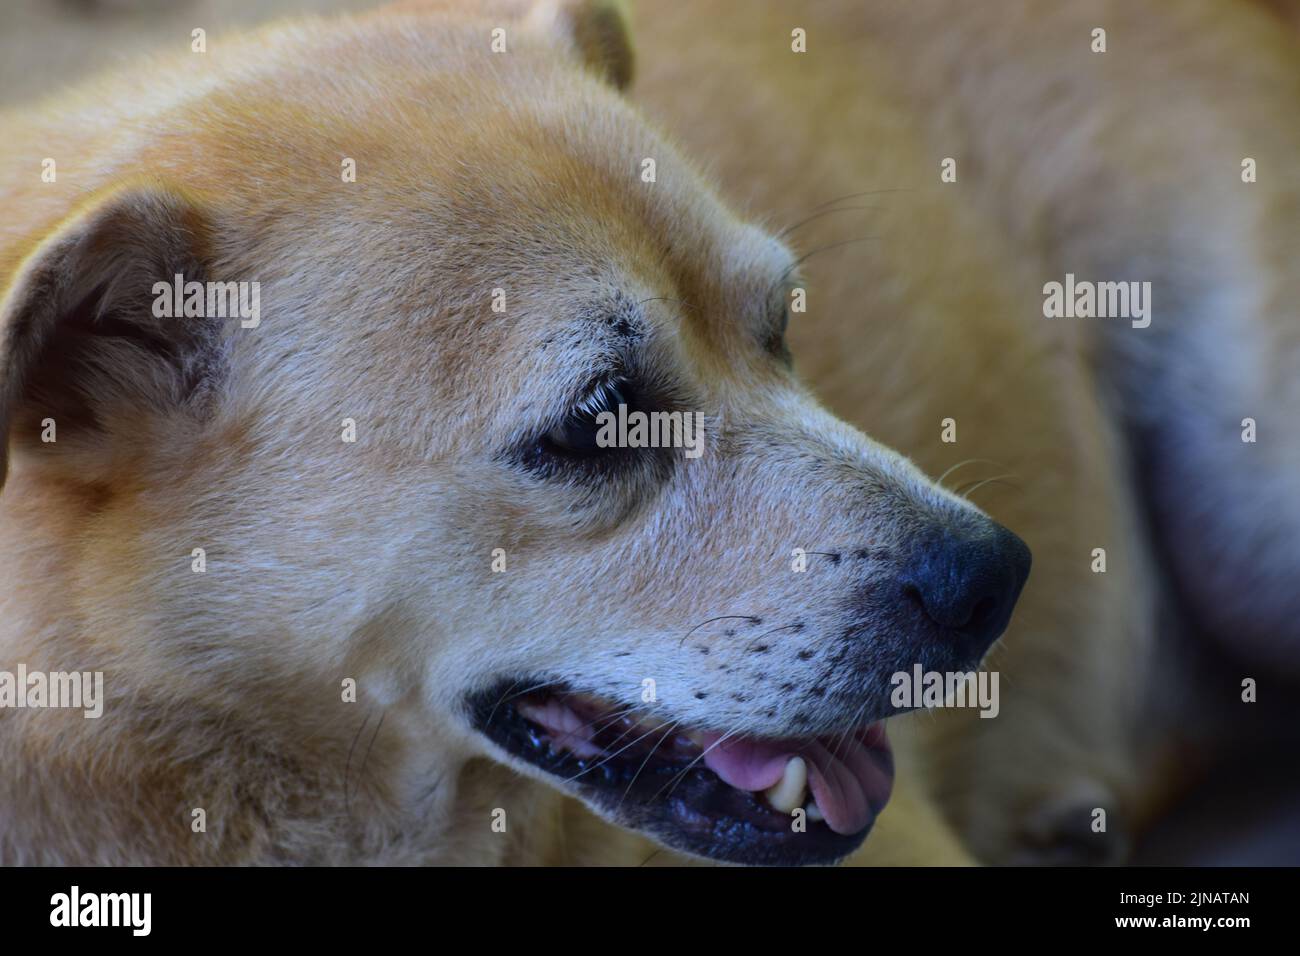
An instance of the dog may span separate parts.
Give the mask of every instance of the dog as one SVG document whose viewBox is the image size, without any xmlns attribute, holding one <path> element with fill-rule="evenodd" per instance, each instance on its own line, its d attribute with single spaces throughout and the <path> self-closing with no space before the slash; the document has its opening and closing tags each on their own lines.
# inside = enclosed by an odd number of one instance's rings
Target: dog
<svg viewBox="0 0 1300 956">
<path fill-rule="evenodd" d="M 1144 744 L 1160 597 L 1155 551 L 1174 548 L 1184 588 L 1260 653 L 1285 658 L 1286 588 L 1235 593 L 1261 547 L 1283 582 L 1296 557 L 1233 505 L 1244 465 L 1205 413 L 1171 437 L 1165 417 L 1193 402 L 1265 407 L 1208 347 L 1227 320 L 1196 297 L 1236 289 L 1243 348 L 1281 373 L 1296 353 L 1285 326 L 1247 308 L 1283 298 L 1290 229 L 1265 215 L 1292 188 L 1281 164 L 1290 51 L 1250 14 L 1190 3 L 1179 23 L 1228 25 L 1206 49 L 1154 58 L 1096 99 L 1085 83 L 1058 118 L 1041 73 L 1085 68 L 1093 12 L 1130 39 L 1152 29 L 1120 6 L 1032 14 L 1032 32 L 1054 62 L 1026 64 L 974 10 L 812 3 L 797 24 L 777 4 L 642 9 L 632 30 L 622 6 L 599 0 L 404 3 L 357 17 L 289 23 L 157 63 L 151 83 L 130 72 L 4 119 L 0 398 L 12 461 L 0 504 L 2 660 L 35 674 L 102 674 L 102 717 L 74 708 L 0 707 L 5 775 L 0 858 L 9 863 L 631 863 L 690 860 L 767 864 L 1119 859 L 1158 789 Z M 1156 242 L 1187 210 L 1186 176 L 1212 177 L 1213 164 L 1174 139 L 1155 147 L 1123 112 L 1159 95 L 1144 69 L 1185 77 L 1259 47 L 1276 83 L 1248 111 L 1225 99 L 1182 136 L 1249 128 L 1251 153 L 1276 172 L 1231 197 L 1247 209 L 1238 230 Z M 1046 277 L 1123 271 L 1135 253 L 1178 320 L 1130 331 L 1024 314 Z M 1004 631 L 998 665 L 1012 686 L 995 721 L 957 710 L 892 721 L 891 678 L 902 672 L 971 673 Z M 866 211 L 884 240 L 850 272 L 799 252 L 803 227 Z M 698 448 L 606 446 L 599 422 L 630 414 L 699 416 Z M 1150 147 L 1170 181 L 1141 183 L 1142 215 L 1116 182 L 1138 145 Z M 1287 441 L 1279 434 L 1260 468 L 1285 528 Z M 1111 137 L 1079 170 L 1053 117 Z M 982 508 L 938 479 L 995 461 Z M 1232 546 L 1206 575 L 1199 528 L 1209 519 Z M 1022 95 L 1042 125 L 1014 125 L 992 92 Z M 1152 491 L 1185 491 L 1154 506 L 1154 537 L 1139 530 Z M 892 72 L 864 48 L 933 65 Z M 1136 462 L 1137 436 L 1159 436 L 1159 453 Z"/>
</svg>

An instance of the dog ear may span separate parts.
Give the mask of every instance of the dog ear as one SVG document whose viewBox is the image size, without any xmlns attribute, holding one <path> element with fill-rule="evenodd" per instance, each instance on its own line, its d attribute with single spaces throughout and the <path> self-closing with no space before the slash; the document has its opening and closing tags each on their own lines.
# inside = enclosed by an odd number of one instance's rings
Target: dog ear
<svg viewBox="0 0 1300 956">
<path fill-rule="evenodd" d="M 622 91 L 631 83 L 634 69 L 634 58 L 625 0 L 469 0 L 395 0 L 383 10 L 398 13 L 418 13 L 460 16 L 472 14 L 499 16 L 523 22 L 541 34 L 554 37 L 570 48 L 581 62 Z"/>
<path fill-rule="evenodd" d="M 536 0 L 527 19 L 530 23 L 558 36 L 571 45 L 581 61 L 620 90 L 627 88 L 632 81 L 634 69 L 634 55 L 628 23 L 626 4 L 621 0 Z"/>
<path fill-rule="evenodd" d="M 207 318 L 161 317 L 156 313 L 173 314 L 169 295 L 166 309 L 157 308 L 163 283 L 171 287 L 179 274 L 186 281 L 203 281 L 209 233 L 197 206 L 173 189 L 150 183 L 119 187 L 92 200 L 39 241 L 8 277 L 0 296 L 0 487 L 8 471 L 8 449 L 54 442 L 50 450 L 72 449 L 79 469 L 89 460 L 82 452 L 102 447 L 106 434 L 128 432 L 152 411 L 191 402 L 213 369 L 218 327 Z"/>
</svg>

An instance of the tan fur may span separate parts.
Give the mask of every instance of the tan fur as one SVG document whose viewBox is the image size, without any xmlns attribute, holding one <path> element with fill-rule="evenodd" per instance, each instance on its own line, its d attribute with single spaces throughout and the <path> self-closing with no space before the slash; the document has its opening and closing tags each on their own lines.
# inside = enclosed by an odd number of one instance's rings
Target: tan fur
<svg viewBox="0 0 1300 956">
<path fill-rule="evenodd" d="M 893 721 L 899 771 L 895 796 L 856 862 L 935 863 L 1051 858 L 1092 806 L 1107 807 L 1116 833 L 1096 856 L 1114 859 L 1148 807 L 1142 715 L 1150 688 L 1156 589 L 1123 439 L 1130 424 L 1102 395 L 1132 389 L 1142 362 L 1079 325 L 1036 318 L 1043 280 L 1143 255 L 1176 296 L 1179 245 L 1142 231 L 1129 193 L 1093 204 L 1113 162 L 1161 169 L 1130 188 L 1165 218 L 1221 216 L 1184 209 L 1187 178 L 1215 176 L 1191 157 L 1204 138 L 1250 120 L 1278 166 L 1294 60 L 1244 9 L 1196 2 L 1177 15 L 1219 37 L 1190 54 L 1152 53 L 1173 84 L 1251 49 L 1275 82 L 1246 120 L 1232 103 L 1166 128 L 1157 145 L 1125 111 L 1139 92 L 1155 110 L 1162 98 L 1146 75 L 1033 102 L 1033 90 L 1088 65 L 1066 56 L 1098 15 L 1128 42 L 1157 27 L 1113 3 L 1080 13 L 1015 10 L 1001 34 L 983 14 L 927 4 L 810 3 L 794 21 L 779 4 L 719 3 L 639 7 L 634 101 L 684 142 L 676 148 L 603 80 L 626 81 L 629 51 L 609 34 L 607 4 L 413 3 L 353 19 L 296 22 L 137 70 L 0 120 L 0 194 L 14 214 L 0 224 L 5 336 L 44 267 L 95 252 L 124 220 L 171 257 L 202 260 L 214 277 L 262 281 L 262 326 L 218 330 L 197 393 L 150 374 L 75 403 L 55 446 L 34 439 L 55 397 L 0 368 L 13 437 L 11 474 L 0 500 L 0 663 L 105 671 L 110 700 L 99 722 L 60 712 L 0 711 L 0 763 L 25 771 L 0 779 L 0 858 L 6 862 L 674 862 L 503 759 L 465 726 L 456 704 L 473 682 L 509 668 L 551 669 L 620 700 L 652 675 L 673 718 L 781 734 L 799 701 L 773 699 L 771 716 L 727 699 L 753 690 L 738 672 L 744 647 L 719 638 L 710 664 L 733 660 L 737 674 L 716 674 L 673 645 L 697 622 L 721 613 L 804 614 L 833 629 L 835 588 L 772 573 L 792 547 L 906 540 L 912 526 L 880 502 L 893 497 L 960 514 L 974 507 L 926 478 L 975 458 L 962 480 L 1014 473 L 1019 490 L 987 485 L 977 502 L 1034 549 L 1035 571 L 992 665 L 1006 677 L 999 720 L 958 712 Z M 604 333 L 573 307 L 619 293 L 641 302 L 662 368 L 685 369 L 719 432 L 671 497 L 605 493 L 594 504 L 529 484 L 495 460 L 526 419 L 563 404 L 568 382 L 592 361 L 575 347 Z M 1282 175 L 1257 185 L 1228 239 L 1247 246 L 1230 286 L 1244 299 L 1284 295 L 1289 230 L 1266 219 L 1268 204 L 1292 197 Z M 877 239 L 808 260 L 810 310 L 790 327 L 797 371 L 841 421 L 752 346 L 773 281 L 800 251 L 870 235 Z M 1244 334 L 1292 367 L 1300 348 L 1258 310 L 1243 312 Z M 781 229 L 836 198 L 875 190 L 779 242 L 741 216 Z M 1067 120 L 1098 124 L 1097 168 L 1076 168 Z M 991 105 L 1023 88 L 1039 125 L 1018 127 Z M 791 27 L 806 27 L 816 57 L 788 54 Z M 488 31 L 509 25 L 511 55 L 487 54 Z M 959 156 L 961 185 L 938 183 L 939 159 Z M 493 287 L 509 289 L 510 321 L 488 311 Z M 1230 146 L 1221 209 L 1239 202 Z M 813 673 L 790 656 L 781 675 L 806 687 Z M 43 156 L 59 158 L 58 184 L 39 181 Z M 644 156 L 659 164 L 652 190 L 636 178 Z M 1090 572 L 1091 548 L 1108 549 L 1108 574 Z M 959 443 L 938 441 L 943 418 L 958 419 Z M 358 704 L 339 703 L 345 677 L 362 688 Z M 207 809 L 209 833 L 190 832 L 192 808 Z M 489 572 L 494 547 L 509 554 L 509 574 Z M 191 548 L 207 548 L 209 571 L 190 571 Z M 342 157 L 357 159 L 358 182 L 339 181 Z M 358 422 L 358 443 L 339 442 L 341 419 Z M 825 705 L 815 713 L 829 728 L 850 717 Z M 508 811 L 506 836 L 488 827 L 496 807 Z M 797 466 L 808 457 L 829 464 L 822 477 Z M 1004 49 L 1029 36 L 1038 56 Z M 939 64 L 966 64 L 960 83 Z"/>
</svg>

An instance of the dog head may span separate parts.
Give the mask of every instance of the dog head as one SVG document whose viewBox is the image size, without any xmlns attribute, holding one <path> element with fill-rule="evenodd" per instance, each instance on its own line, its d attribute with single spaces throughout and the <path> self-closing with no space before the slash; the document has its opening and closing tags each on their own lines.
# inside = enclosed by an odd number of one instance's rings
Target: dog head
<svg viewBox="0 0 1300 956">
<path fill-rule="evenodd" d="M 703 178 L 619 96 L 631 73 L 630 49 L 616 5 L 597 2 L 483 4 L 477 14 L 421 3 L 370 18 L 278 30 L 225 54 L 241 67 L 190 81 L 205 92 L 157 107 L 147 134 L 65 164 L 65 176 L 103 167 L 95 191 L 55 226 L 47 216 L 9 256 L 3 307 L 3 407 L 23 485 L 77 489 L 84 523 L 81 565 L 99 628 L 123 640 L 174 693 L 233 708 L 260 696 L 297 702 L 314 723 L 344 677 L 385 706 L 424 714 L 450 764 L 484 754 L 581 798 L 599 814 L 690 853 L 736 862 L 824 862 L 844 856 L 862 841 L 889 794 L 892 766 L 880 721 L 890 713 L 889 677 L 903 670 L 970 670 L 1005 627 L 1030 563 L 1024 544 L 891 451 L 820 408 L 794 374 L 783 336 L 798 275 L 796 253 L 725 208 Z"/>
</svg>

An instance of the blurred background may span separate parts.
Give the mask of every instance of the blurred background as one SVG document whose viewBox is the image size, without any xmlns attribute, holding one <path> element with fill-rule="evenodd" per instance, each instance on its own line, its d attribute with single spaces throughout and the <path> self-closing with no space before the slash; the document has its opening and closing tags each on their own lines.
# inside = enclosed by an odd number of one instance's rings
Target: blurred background
<svg viewBox="0 0 1300 956">
<path fill-rule="evenodd" d="M 1204 757 L 1207 765 L 1196 772 L 1200 784 L 1143 837 L 1132 863 L 1139 865 L 1300 865 L 1300 688 L 1283 699 L 1266 695 L 1253 707 L 1200 715 L 1206 753 L 1193 757 L 1198 766 Z M 0 107 L 30 103 L 99 71 L 130 63 L 154 51 L 189 47 L 191 29 L 204 27 L 210 43 L 222 33 L 293 15 L 326 14 L 373 8 L 378 0 L 0 0 Z M 1188 694 L 1194 694 L 1198 675 L 1208 679 L 1230 667 L 1213 645 L 1196 639 L 1193 622 L 1175 622 L 1170 629 L 1187 643 L 1178 656 L 1190 653 Z M 1277 15 L 1278 29 L 1300 29 L 1300 0 L 1257 0 Z M 688 3 L 694 0 L 641 0 L 641 4 Z"/>
</svg>

